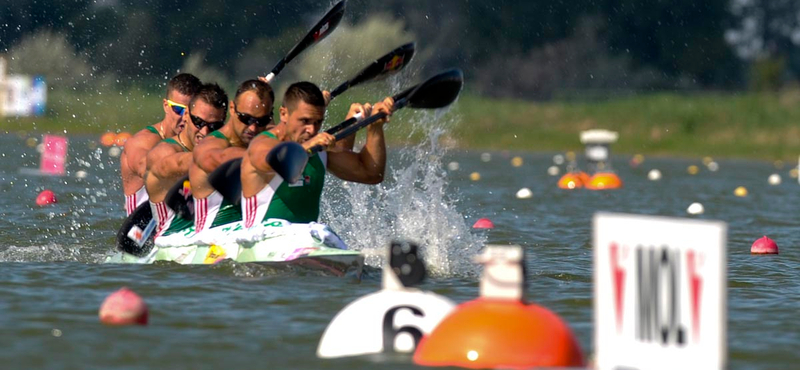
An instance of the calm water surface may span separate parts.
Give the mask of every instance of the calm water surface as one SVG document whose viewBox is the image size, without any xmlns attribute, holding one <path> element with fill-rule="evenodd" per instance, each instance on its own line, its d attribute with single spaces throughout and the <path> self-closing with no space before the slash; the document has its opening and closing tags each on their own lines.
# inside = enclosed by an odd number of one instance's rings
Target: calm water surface
<svg viewBox="0 0 800 370">
<path fill-rule="evenodd" d="M 380 288 L 380 270 L 371 268 L 361 282 L 328 276 L 312 271 L 226 263 L 213 266 L 181 266 L 169 264 L 142 266 L 99 264 L 110 250 L 123 214 L 117 159 L 109 156 L 106 149 L 93 149 L 89 138 L 71 137 L 69 171 L 86 170 L 87 177 L 50 178 L 19 174 L 19 167 L 37 167 L 37 151 L 25 145 L 25 138 L 12 134 L 0 137 L 0 236 L 0 342 L 0 367 L 70 369 L 107 368 L 141 369 L 164 368 L 219 369 L 223 368 L 390 369 L 414 368 L 406 358 L 363 358 L 323 361 L 314 355 L 322 331 L 336 312 L 358 297 Z M 426 242 L 434 276 L 422 286 L 461 302 L 477 297 L 478 287 L 470 257 L 485 242 L 525 246 L 530 283 L 526 294 L 533 301 L 554 310 L 569 322 L 586 353 L 592 352 L 592 275 L 591 216 L 597 210 L 684 217 L 686 207 L 693 202 L 703 202 L 707 213 L 698 217 L 728 222 L 728 339 L 730 368 L 765 369 L 791 368 L 800 360 L 794 345 L 800 343 L 800 271 L 798 265 L 800 185 L 788 176 L 788 169 L 778 170 L 769 162 L 721 161 L 719 172 L 707 172 L 699 161 L 649 158 L 636 169 L 628 165 L 628 157 L 617 157 L 615 165 L 626 185 L 623 190 L 600 192 L 558 190 L 546 170 L 552 163 L 552 154 L 515 153 L 525 159 L 522 168 L 511 167 L 509 154 L 493 153 L 492 162 L 481 162 L 478 152 L 450 152 L 442 158 L 431 158 L 433 167 L 422 168 L 419 182 L 406 170 L 414 165 L 413 155 L 390 154 L 392 178 L 370 207 L 355 207 L 364 201 L 350 191 L 349 207 L 341 204 L 348 190 L 333 180 L 323 214 L 354 248 L 381 250 L 390 239 L 403 236 Z M 105 295 L 125 285 L 142 294 L 151 309 L 149 327 L 112 328 L 98 324 L 97 311 Z M 770 235 L 781 247 L 780 256 L 750 256 L 749 245 L 763 235 Z M 56 191 L 60 204 L 40 209 L 33 204 L 37 193 L 46 187 Z M 498 227 L 489 231 L 473 231 L 468 228 L 479 217 L 490 217 Z M 645 176 L 651 167 L 662 170 L 663 180 L 650 183 Z M 534 192 L 533 199 L 517 200 L 513 194 L 523 186 Z M 766 178 L 775 171 L 784 177 L 783 185 L 769 186 Z M 750 191 L 748 198 L 735 197 L 732 190 L 741 184 Z M 694 163 L 704 169 L 696 176 L 687 175 L 686 167 Z M 444 163 L 459 161 L 460 170 L 447 172 Z M 402 207 L 387 199 L 406 193 Z M 481 173 L 481 181 L 468 180 L 472 171 Z M 459 233 L 456 237 L 441 230 Z"/>
</svg>

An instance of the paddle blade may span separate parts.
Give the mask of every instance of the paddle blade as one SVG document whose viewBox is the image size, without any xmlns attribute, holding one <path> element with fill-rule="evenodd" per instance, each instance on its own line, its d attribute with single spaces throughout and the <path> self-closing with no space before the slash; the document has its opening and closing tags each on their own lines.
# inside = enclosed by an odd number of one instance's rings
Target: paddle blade
<svg viewBox="0 0 800 370">
<path fill-rule="evenodd" d="M 118 232 L 116 240 L 116 248 L 121 251 L 138 257 L 142 257 L 146 255 L 152 250 L 154 243 L 155 230 L 153 230 L 154 226 L 148 228 L 151 220 L 153 219 L 152 210 L 149 202 L 144 202 L 135 209 L 124 221 Z M 146 233 L 149 228 L 150 232 Z"/>
<path fill-rule="evenodd" d="M 188 174 L 176 182 L 167 193 L 165 197 L 165 204 L 174 211 L 178 216 L 187 220 L 194 220 L 194 199 L 192 195 Z"/>
<path fill-rule="evenodd" d="M 293 142 L 282 142 L 274 147 L 268 154 L 266 160 L 276 173 L 289 183 L 294 183 L 298 181 L 308 161 L 309 157 L 307 152 L 300 144 Z"/>
<path fill-rule="evenodd" d="M 374 61 L 348 81 L 339 86 L 331 92 L 331 96 L 335 97 L 350 88 L 369 81 L 375 81 L 384 79 L 400 71 L 410 62 L 414 55 L 415 51 L 415 45 L 413 42 L 401 46 Z"/>
<path fill-rule="evenodd" d="M 407 104 L 409 107 L 416 108 L 430 109 L 441 108 L 449 105 L 457 99 L 463 86 L 463 72 L 459 69 L 452 69 L 432 77 L 415 88 L 411 93 L 406 96 L 408 100 Z"/>
<path fill-rule="evenodd" d="M 241 201 L 241 179 L 240 174 L 242 159 L 238 158 L 226 162 L 222 164 L 209 174 L 208 179 L 211 186 L 216 190 L 229 202 L 238 207 Z"/>
<path fill-rule="evenodd" d="M 287 64 L 306 49 L 328 36 L 339 24 L 344 15 L 346 1 L 342 0 L 333 7 L 306 35 L 301 41 L 296 44 L 282 60 L 275 66 L 271 72 L 273 75 L 277 75 L 283 68 Z"/>
</svg>

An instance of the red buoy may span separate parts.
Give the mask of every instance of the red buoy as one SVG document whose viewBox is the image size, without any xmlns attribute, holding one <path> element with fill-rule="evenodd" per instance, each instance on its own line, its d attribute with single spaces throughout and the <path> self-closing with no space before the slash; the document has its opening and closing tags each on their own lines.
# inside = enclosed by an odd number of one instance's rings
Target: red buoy
<svg viewBox="0 0 800 370">
<path fill-rule="evenodd" d="M 43 191 L 39 193 L 36 199 L 36 204 L 39 206 L 43 206 L 57 203 L 57 200 L 55 194 L 50 190 L 43 190 Z"/>
<path fill-rule="evenodd" d="M 148 321 L 148 310 L 146 304 L 140 296 L 126 287 L 123 287 L 106 298 L 99 310 L 99 316 L 101 323 L 108 325 L 147 325 Z"/>
<path fill-rule="evenodd" d="M 766 236 L 765 236 L 757 240 L 752 244 L 751 249 L 751 254 L 779 254 L 778 247 L 776 243 L 771 239 Z"/>
<path fill-rule="evenodd" d="M 494 228 L 494 224 L 493 223 L 490 219 L 486 218 L 482 218 L 478 220 L 477 220 L 472 227 L 478 229 L 490 229 Z"/>
</svg>

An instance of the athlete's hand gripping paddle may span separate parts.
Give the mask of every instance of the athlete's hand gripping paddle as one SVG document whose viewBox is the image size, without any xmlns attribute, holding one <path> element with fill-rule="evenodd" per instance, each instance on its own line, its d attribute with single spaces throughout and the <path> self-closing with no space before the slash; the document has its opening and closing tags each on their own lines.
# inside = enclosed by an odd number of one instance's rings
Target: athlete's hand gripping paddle
<svg viewBox="0 0 800 370">
<path fill-rule="evenodd" d="M 406 90 L 394 96 L 393 112 L 405 107 L 421 109 L 432 109 L 446 107 L 458 98 L 463 85 L 463 72 L 458 69 L 452 69 L 434 76 L 422 83 Z M 310 156 L 325 149 L 318 145 L 306 151 L 300 144 L 293 142 L 282 142 L 274 147 L 267 156 L 267 163 L 283 178 L 290 183 L 296 182 L 302 174 Z M 377 121 L 385 118 L 388 115 L 382 112 L 361 120 L 353 117 L 336 126 L 346 127 L 334 133 L 335 140 L 340 140 Z"/>
</svg>

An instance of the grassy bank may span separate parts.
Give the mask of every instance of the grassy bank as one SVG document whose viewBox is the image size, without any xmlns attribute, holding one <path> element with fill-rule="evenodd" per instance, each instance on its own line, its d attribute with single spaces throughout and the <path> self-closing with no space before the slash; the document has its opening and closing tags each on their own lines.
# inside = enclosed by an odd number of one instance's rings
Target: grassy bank
<svg viewBox="0 0 800 370">
<path fill-rule="evenodd" d="M 716 93 L 690 94 L 659 93 L 599 102 L 552 102 L 536 103 L 524 101 L 488 99 L 465 93 L 453 110 L 461 119 L 448 134 L 458 146 L 464 148 L 545 151 L 580 150 L 579 132 L 591 128 L 603 128 L 618 131 L 621 139 L 612 149 L 618 153 L 632 153 L 691 156 L 741 157 L 771 159 L 795 159 L 800 152 L 800 91 L 792 90 L 779 93 L 722 94 Z M 137 90 L 127 92 L 51 93 L 48 100 L 48 116 L 36 118 L 0 118 L 0 130 L 14 132 L 21 130 L 36 134 L 40 133 L 99 134 L 106 131 L 134 131 L 161 118 L 161 93 Z M 342 117 L 350 100 L 344 98 L 332 104 L 330 117 Z M 391 130 L 390 140 L 397 141 L 407 133 L 401 128 Z M 398 122 L 411 115 L 400 115 Z"/>
</svg>

